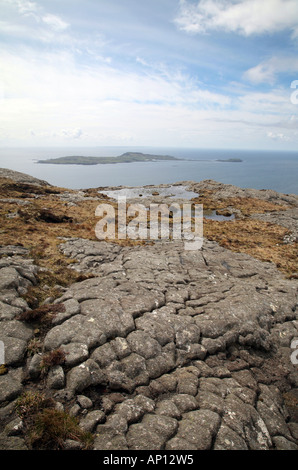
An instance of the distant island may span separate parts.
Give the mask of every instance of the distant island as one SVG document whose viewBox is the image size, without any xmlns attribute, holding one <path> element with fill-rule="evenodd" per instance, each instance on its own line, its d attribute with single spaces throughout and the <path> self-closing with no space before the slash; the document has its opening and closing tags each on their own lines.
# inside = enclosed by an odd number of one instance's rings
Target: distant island
<svg viewBox="0 0 298 470">
<path fill-rule="evenodd" d="M 128 152 L 116 157 L 95 157 L 73 156 L 68 156 L 43 160 L 38 160 L 37 163 L 49 164 L 72 165 L 86 165 L 109 164 L 124 163 L 139 162 L 173 160 L 181 160 L 178 158 L 166 155 L 157 155 L 145 154 L 137 152 Z"/>
<path fill-rule="evenodd" d="M 227 159 L 219 159 L 215 161 L 222 162 L 242 162 L 243 160 L 239 158 L 231 158 Z"/>
<path fill-rule="evenodd" d="M 87 165 L 110 164 L 124 163 L 156 161 L 172 161 L 187 160 L 167 155 L 160 155 L 146 154 L 138 152 L 126 152 L 119 156 L 113 157 L 102 157 L 80 156 L 67 156 L 42 160 L 37 160 L 37 163 L 47 164 L 68 165 Z M 242 162 L 241 158 L 230 158 L 228 159 L 219 159 L 215 161 L 222 162 Z M 209 161 L 207 160 L 191 160 L 194 161 Z"/>
</svg>

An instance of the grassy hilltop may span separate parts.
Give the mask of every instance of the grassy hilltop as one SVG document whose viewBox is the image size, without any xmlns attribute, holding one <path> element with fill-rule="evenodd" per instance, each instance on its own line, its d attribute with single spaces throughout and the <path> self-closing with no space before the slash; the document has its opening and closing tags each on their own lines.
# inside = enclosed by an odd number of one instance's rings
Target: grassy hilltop
<svg viewBox="0 0 298 470">
<path fill-rule="evenodd" d="M 53 164 L 61 164 L 65 165 L 69 164 L 76 165 L 87 165 L 108 164 L 125 163 L 138 162 L 142 162 L 160 160 L 179 160 L 176 158 L 171 156 L 165 155 L 157 155 L 145 154 L 137 152 L 128 152 L 116 157 L 95 157 L 73 156 L 68 156 L 62 157 L 43 160 L 39 160 L 38 163 Z"/>
</svg>

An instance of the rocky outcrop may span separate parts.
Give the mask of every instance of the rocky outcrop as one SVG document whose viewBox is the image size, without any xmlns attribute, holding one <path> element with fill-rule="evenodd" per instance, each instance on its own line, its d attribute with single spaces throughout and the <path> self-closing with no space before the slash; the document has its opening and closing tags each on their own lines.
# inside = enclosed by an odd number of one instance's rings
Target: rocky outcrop
<svg viewBox="0 0 298 470">
<path fill-rule="evenodd" d="M 0 177 L 3 178 L 9 178 L 15 181 L 20 183 L 31 184 L 39 186 L 51 186 L 48 182 L 44 181 L 21 172 L 4 168 L 0 168 Z"/>
<path fill-rule="evenodd" d="M 290 416 L 283 403 L 282 395 L 297 385 L 297 371 L 291 361 L 291 342 L 297 335 L 296 284 L 282 278 L 273 265 L 259 262 L 249 256 L 229 252 L 210 242 L 205 242 L 201 251 L 187 253 L 179 243 L 159 243 L 152 247 L 122 248 L 102 242 L 91 242 L 75 239 L 66 241 L 61 247 L 64 253 L 78 260 L 76 269 L 90 271 L 97 277 L 72 285 L 57 302 L 74 307 L 73 314 L 51 329 L 45 339 L 45 347 L 48 351 L 61 346 L 68 353 L 72 369 L 65 375 L 64 394 L 91 393 L 102 388 L 109 390 L 102 395 L 102 407 L 109 405 L 105 423 L 96 427 L 95 449 L 219 449 L 226 448 L 249 449 L 265 449 L 284 446 L 296 448 L 297 442 L 288 423 Z"/>
<path fill-rule="evenodd" d="M 293 344 L 298 338 L 297 281 L 286 279 L 273 263 L 259 261 L 248 255 L 230 251 L 206 239 L 199 251 L 185 251 L 183 241 L 159 241 L 145 245 L 128 246 L 79 238 L 62 238 L 60 246 L 61 253 L 73 260 L 72 269 L 90 277 L 65 288 L 59 298 L 46 300 L 48 305 L 59 308 L 44 333 L 42 350 L 32 355 L 27 354 L 28 343 L 36 333 L 31 325 L 19 319 L 19 314 L 30 309 L 21 295 L 37 282 L 37 269 L 24 247 L 8 246 L 1 249 L 0 272 L 1 312 L 0 317 L 1 339 L 5 344 L 5 373 L 0 376 L 0 419 L 3 423 L 0 441 L 0 448 L 26 448 L 21 420 L 15 415 L 15 400 L 24 390 L 41 389 L 56 402 L 56 407 L 66 411 L 77 418 L 82 429 L 93 433 L 93 450 L 237 450 L 298 449 L 297 389 L 298 377 Z M 62 350 L 66 358 L 62 363 L 53 365 L 41 373 L 42 355 Z M 64 448 L 70 448 L 77 443 L 67 441 Z"/>
<path fill-rule="evenodd" d="M 68 239 L 61 246 L 62 252 L 78 260 L 75 269 L 94 273 L 94 277 L 72 285 L 54 304 L 64 304 L 64 312 L 57 315 L 44 340 L 45 352 L 61 348 L 66 352 L 66 365 L 53 368 L 48 378 L 48 385 L 57 401 L 65 407 L 72 405 L 72 410 L 81 420 L 81 425 L 95 433 L 94 449 L 165 449 L 169 450 L 200 449 L 244 449 L 297 448 L 297 424 L 285 404 L 283 396 L 297 386 L 297 366 L 291 363 L 291 341 L 297 337 L 296 282 L 285 280 L 272 264 L 259 262 L 249 256 L 230 252 L 211 242 L 205 242 L 201 251 L 185 252 L 182 243 L 163 242 L 144 247 L 122 247 L 104 242 L 95 242 L 79 239 Z M 7 384 L 1 401 L 12 399 L 20 392 L 22 369 L 16 368 L 0 379 L 18 384 L 12 396 L 7 397 Z M 30 330 L 22 326 L 17 335 L 20 342 L 30 337 Z M 29 362 L 29 369 L 34 370 L 35 356 Z M 1 324 L 14 326 L 12 320 Z"/>
<path fill-rule="evenodd" d="M 216 199 L 222 199 L 239 197 L 245 198 L 249 197 L 276 203 L 277 204 L 283 204 L 285 203 L 290 204 L 297 205 L 298 200 L 298 196 L 295 194 L 283 194 L 273 190 L 269 189 L 264 189 L 260 190 L 252 188 L 241 188 L 237 186 L 230 184 L 225 184 L 211 180 L 205 180 L 201 182 L 182 182 L 179 184 L 185 184 L 194 191 L 199 192 L 204 190 L 208 190 L 212 191 L 212 197 Z"/>
<path fill-rule="evenodd" d="M 0 260 L 0 340 L 4 346 L 4 352 L 5 366 L 2 365 L 0 380 L 0 404 L 13 400 L 19 396 L 23 389 L 23 381 L 24 377 L 23 370 L 25 359 L 27 352 L 27 345 L 29 341 L 34 335 L 32 327 L 16 319 L 21 313 L 29 309 L 28 303 L 21 297 L 26 293 L 29 286 L 35 285 L 37 282 L 36 278 L 37 268 L 28 257 L 28 250 L 18 246 L 8 246 L 0 248 L 0 254 L 2 257 Z"/>
</svg>

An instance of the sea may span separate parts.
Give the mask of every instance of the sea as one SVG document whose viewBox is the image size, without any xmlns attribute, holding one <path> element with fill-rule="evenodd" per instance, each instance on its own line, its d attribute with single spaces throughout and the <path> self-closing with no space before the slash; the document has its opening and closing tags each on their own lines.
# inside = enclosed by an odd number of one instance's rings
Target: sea
<svg viewBox="0 0 298 470">
<path fill-rule="evenodd" d="M 209 149 L 149 147 L 82 147 L 17 148 L 0 148 L 0 167 L 19 171 L 44 180 L 55 186 L 72 189 L 83 189 L 87 188 L 128 186 L 132 187 L 148 185 L 169 184 L 184 181 L 200 181 L 210 179 L 227 184 L 232 184 L 243 188 L 270 189 L 287 194 L 298 194 L 298 152 L 280 151 L 261 151 Z M 91 156 L 95 157 L 108 156 L 118 156 L 126 152 L 140 152 L 155 155 L 168 155 L 182 159 L 175 161 L 158 161 L 110 164 L 92 166 L 40 164 L 38 160 L 68 156 Z M 242 162 L 222 162 L 217 160 L 226 160 L 232 158 L 242 159 Z"/>
</svg>

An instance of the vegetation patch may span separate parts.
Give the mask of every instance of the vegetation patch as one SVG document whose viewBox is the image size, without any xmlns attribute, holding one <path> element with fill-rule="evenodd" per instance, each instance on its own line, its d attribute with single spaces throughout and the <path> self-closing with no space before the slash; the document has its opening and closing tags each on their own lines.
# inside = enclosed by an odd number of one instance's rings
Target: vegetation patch
<svg viewBox="0 0 298 470">
<path fill-rule="evenodd" d="M 250 216 L 250 215 L 276 211 L 281 211 L 289 209 L 292 206 L 286 205 L 288 204 L 283 205 L 260 199 L 249 197 L 235 197 L 220 199 L 214 198 L 212 190 L 203 190 L 199 197 L 194 199 L 191 201 L 197 204 L 203 204 L 205 210 L 218 210 L 225 209 L 231 207 L 237 210 L 241 211 L 243 216 Z"/>
<path fill-rule="evenodd" d="M 54 305 L 44 305 L 37 308 L 33 310 L 27 310 L 21 313 L 17 318 L 18 320 L 30 323 L 42 323 L 51 322 L 57 313 L 64 312 L 66 308 L 61 304 L 56 304 Z"/>
<path fill-rule="evenodd" d="M 40 450 L 63 450 L 65 447 L 65 441 L 68 439 L 74 440 L 80 443 L 83 449 L 88 449 L 92 447 L 93 439 L 92 434 L 83 430 L 80 426 L 76 418 L 71 416 L 67 412 L 55 409 L 55 401 L 38 392 L 27 391 L 18 398 L 16 405 L 16 409 L 17 413 L 23 422 L 23 431 L 25 439 L 29 449 Z"/>
<path fill-rule="evenodd" d="M 28 344 L 27 353 L 28 355 L 32 355 L 37 352 L 42 348 L 42 343 L 43 339 L 48 331 L 52 328 L 52 321 L 58 313 L 61 313 L 65 311 L 65 306 L 62 304 L 46 304 L 31 310 L 26 310 L 16 317 L 17 320 L 25 322 L 30 324 L 33 326 L 35 335 Z"/>
<path fill-rule="evenodd" d="M 275 263 L 278 269 L 284 273 L 288 278 L 297 278 L 298 269 L 297 256 L 297 243 L 289 244 L 285 244 L 283 240 L 285 236 L 289 233 L 288 229 L 275 224 L 260 221 L 252 219 L 235 220 L 232 222 L 208 220 L 204 219 L 204 235 L 207 239 L 218 242 L 223 247 L 236 252 L 248 254 L 262 261 L 266 261 Z"/>
<path fill-rule="evenodd" d="M 47 353 L 42 356 L 41 364 L 41 368 L 44 373 L 47 373 L 50 368 L 55 366 L 64 364 L 66 358 L 66 354 L 61 348 L 57 348 L 57 349 L 51 351 Z"/>
</svg>

